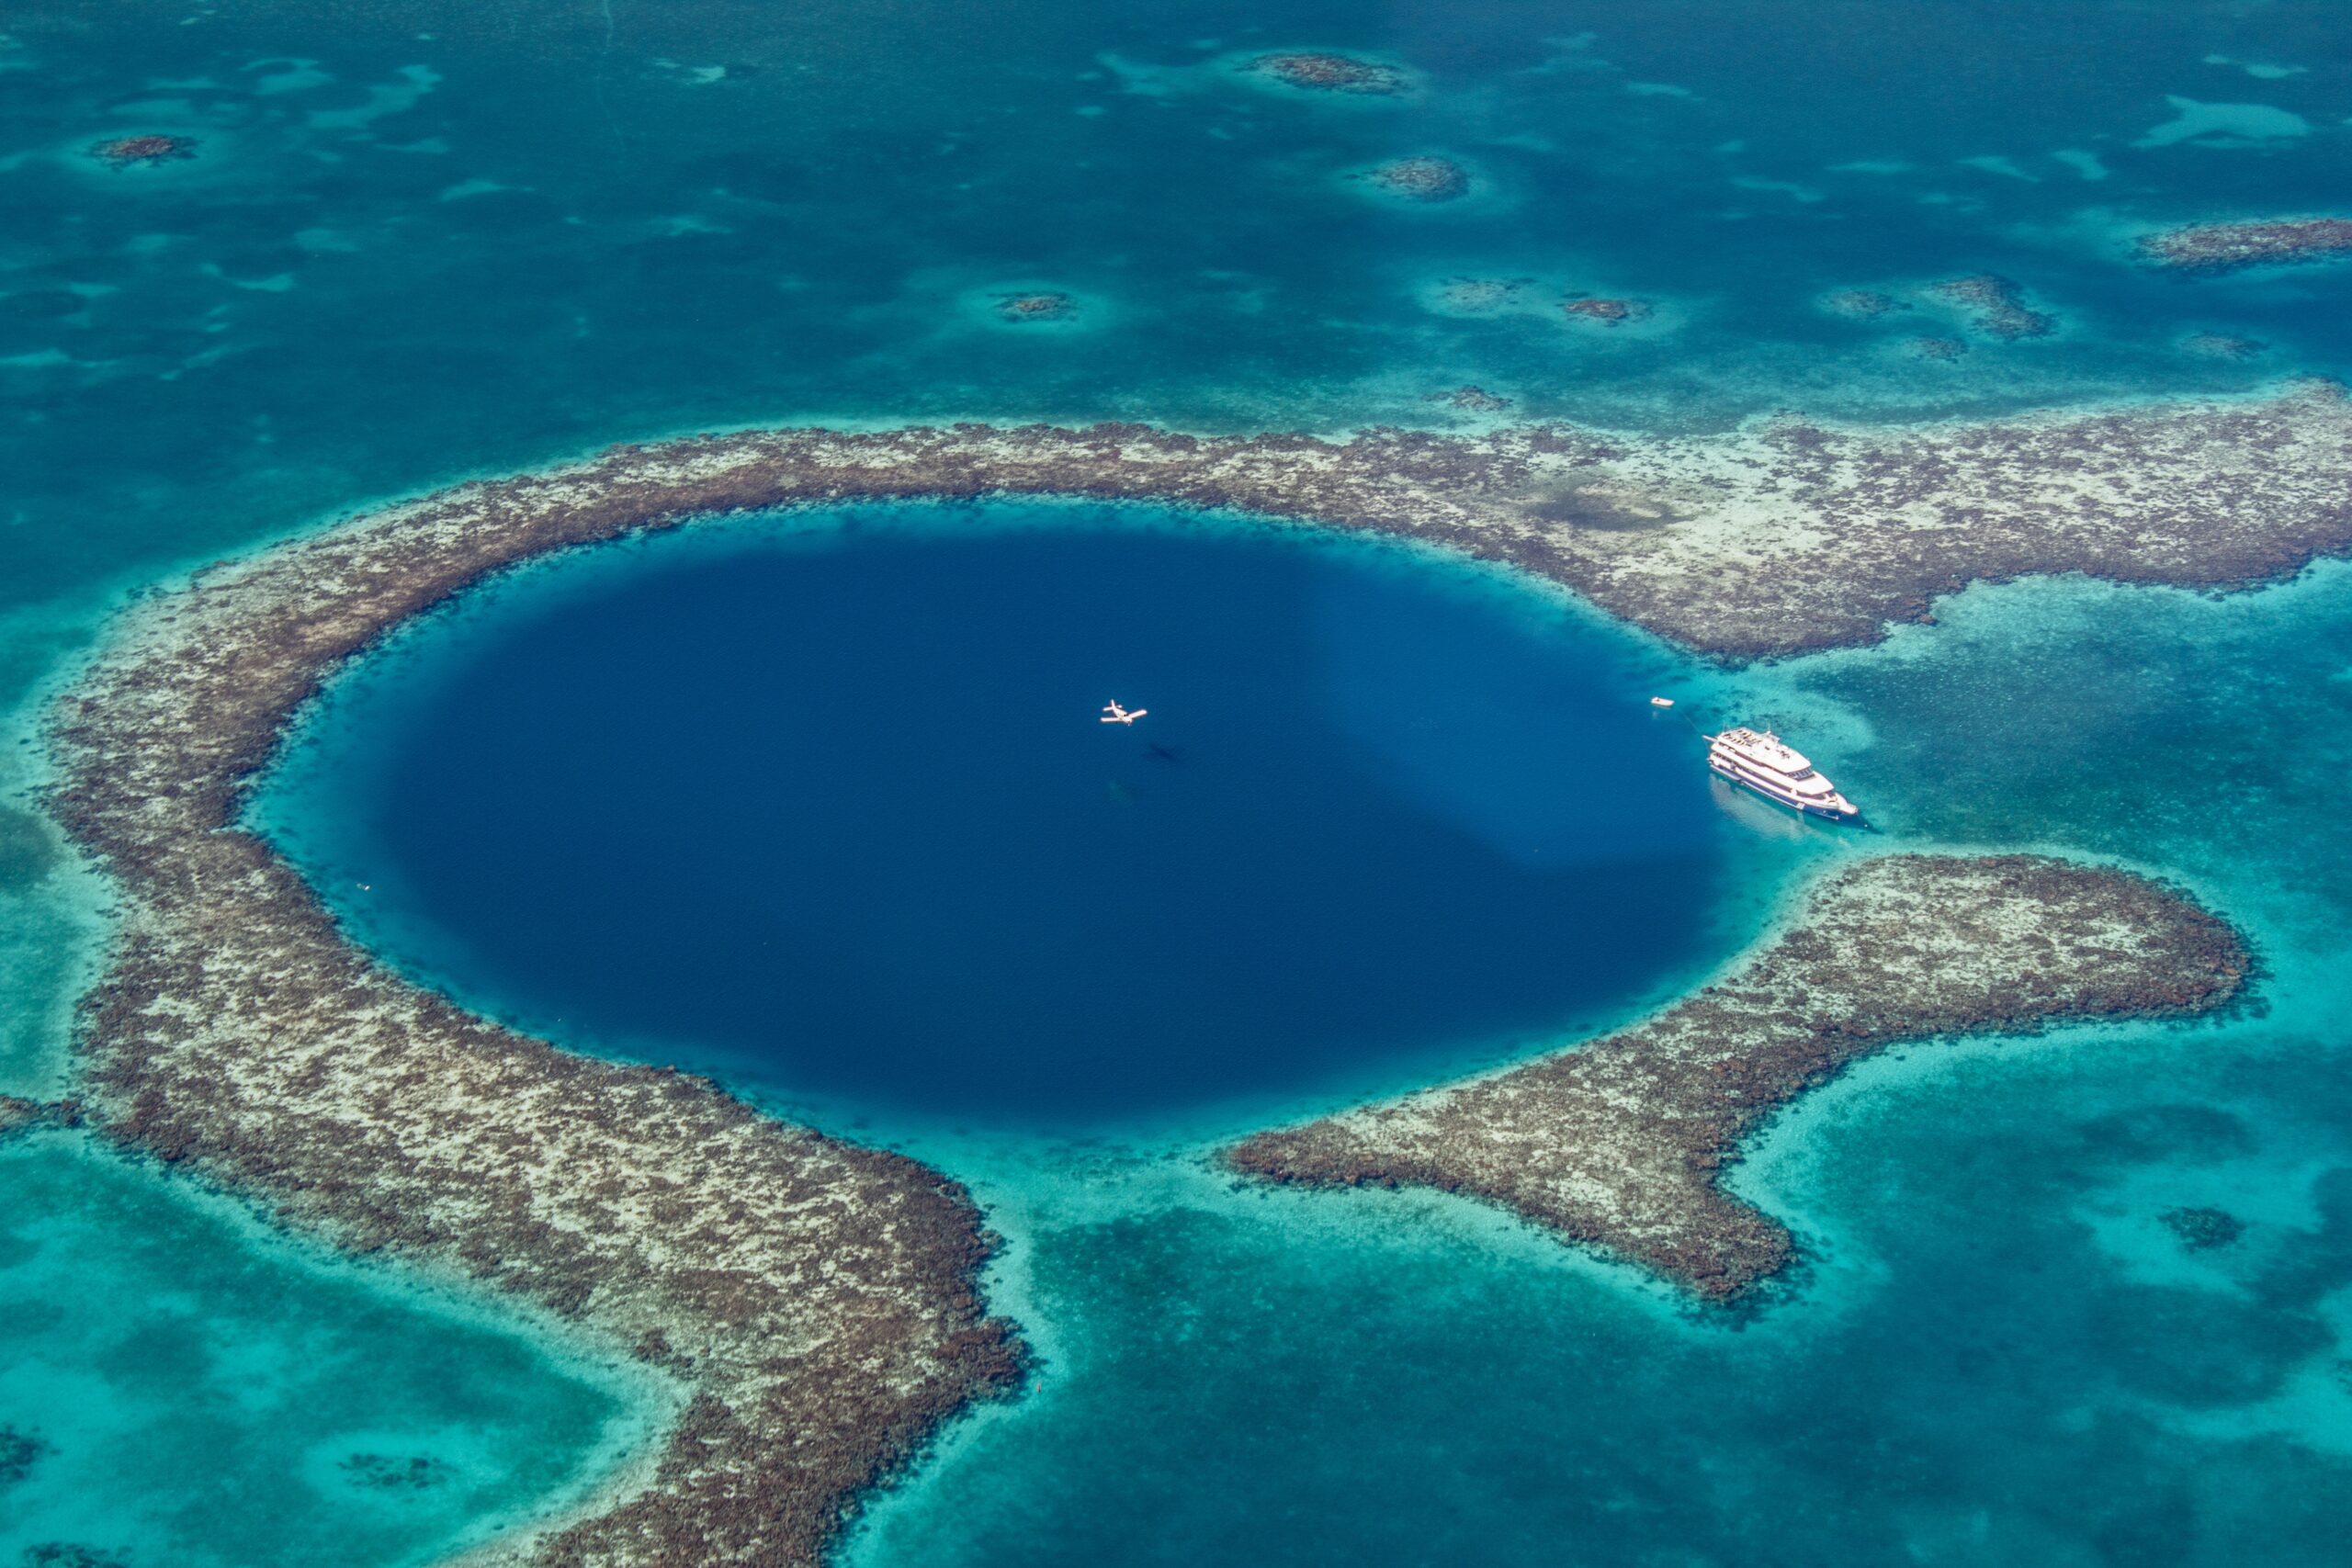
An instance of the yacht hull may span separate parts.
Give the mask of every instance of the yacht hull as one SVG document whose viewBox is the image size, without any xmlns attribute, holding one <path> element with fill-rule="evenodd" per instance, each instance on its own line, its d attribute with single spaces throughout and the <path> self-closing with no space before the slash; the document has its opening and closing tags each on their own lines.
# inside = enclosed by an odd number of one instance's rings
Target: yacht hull
<svg viewBox="0 0 2352 1568">
<path fill-rule="evenodd" d="M 1717 759 L 1710 758 L 1710 768 L 1718 775 L 1755 795 L 1803 816 L 1833 822 L 1853 822 L 1859 820 L 1860 811 L 1834 809 L 1809 803 L 1771 787 L 1769 782 L 1754 778 Z"/>
</svg>

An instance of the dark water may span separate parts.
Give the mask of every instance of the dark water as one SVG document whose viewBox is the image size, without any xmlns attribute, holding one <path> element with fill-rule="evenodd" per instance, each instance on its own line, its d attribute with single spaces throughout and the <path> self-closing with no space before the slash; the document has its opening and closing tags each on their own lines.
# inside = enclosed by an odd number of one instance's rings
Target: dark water
<svg viewBox="0 0 2352 1568">
<path fill-rule="evenodd" d="M 486 609 L 413 637 L 393 666 L 334 704 L 277 817 L 362 926 L 458 992 L 580 1040 L 718 1060 L 787 1089 L 933 1112 L 1050 1122 L 1144 1112 L 1377 1077 L 1405 1057 L 1535 1034 L 1624 1000 L 1697 953 L 1713 897 L 1719 829 L 1689 728 L 1654 716 L 1634 675 L 1638 646 L 1532 597 L 1393 550 L 1238 526 L 1140 527 L 1112 511 L 1001 504 L 967 530 L 829 529 L 750 544 L 689 537 L 544 570 Z M 1149 713 L 1133 727 L 1099 721 L 1109 698 Z"/>
</svg>

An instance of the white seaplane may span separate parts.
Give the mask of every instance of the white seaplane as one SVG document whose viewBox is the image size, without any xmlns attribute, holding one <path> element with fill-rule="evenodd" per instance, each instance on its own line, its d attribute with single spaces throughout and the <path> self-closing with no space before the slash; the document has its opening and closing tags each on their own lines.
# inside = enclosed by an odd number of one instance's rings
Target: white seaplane
<svg viewBox="0 0 2352 1568">
<path fill-rule="evenodd" d="M 1104 724 L 1132 725 L 1138 719 L 1148 714 L 1148 709 L 1141 708 L 1128 710 L 1114 700 L 1105 705 L 1100 721 Z"/>
</svg>

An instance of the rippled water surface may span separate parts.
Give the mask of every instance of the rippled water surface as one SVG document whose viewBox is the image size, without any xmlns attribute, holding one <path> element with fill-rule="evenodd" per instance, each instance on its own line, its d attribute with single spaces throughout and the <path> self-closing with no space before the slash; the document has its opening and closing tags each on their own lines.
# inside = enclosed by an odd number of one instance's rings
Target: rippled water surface
<svg viewBox="0 0 2352 1568">
<path fill-rule="evenodd" d="M 379 498 L 662 433 L 768 422 L 1136 417 L 1213 430 L 1469 423 L 1454 388 L 1641 435 L 1791 409 L 1860 421 L 2251 389 L 2352 365 L 2344 266 L 2180 278 L 2137 265 L 2132 237 L 2173 221 L 2340 211 L 2352 180 L 2352 24 L 2333 1 L 1888 0 L 1238 6 L 589 0 L 243 0 L 146 6 L 23 0 L 0 24 L 0 697 L 25 716 L 127 590 Z M 1193 1134 L 1104 1122 L 1083 1143 L 899 1112 L 838 1081 L 814 1100 L 972 1181 L 1013 1244 L 993 1288 L 1046 1351 L 1032 1395 L 963 1426 L 852 1545 L 865 1568 L 967 1562 L 2200 1564 L 2341 1562 L 2352 1488 L 2352 1116 L 2342 1060 L 2352 892 L 2337 783 L 2352 771 L 2352 585 L 2327 569 L 2287 588 L 2225 602 L 2061 582 L 1969 593 L 1886 647 L 1728 676 L 1629 651 L 1631 690 L 1668 682 L 1704 716 L 1775 717 L 1872 811 L 1883 845 L 2046 846 L 2180 876 L 2245 926 L 2263 953 L 2265 1010 L 2207 1026 L 2085 1032 L 1878 1064 L 1782 1120 L 1738 1179 L 1799 1225 L 1809 1266 L 1760 1319 L 1726 1325 L 1447 1201 L 1236 1192 L 1204 1168 L 1195 1134 L 1238 1121 L 1196 1098 Z M 304 1285 L 239 1224 L 175 1220 L 174 1184 L 51 1135 L 9 1151 L 0 1420 L 48 1445 L 0 1490 L 0 1559 L 62 1542 L 124 1563 L 412 1562 L 552 1497 L 600 1463 L 616 1402 L 495 1324 L 458 1330 L 368 1275 Z M 0 1054 L 15 1089 L 53 1096 L 107 901 L 35 812 L 36 747 L 0 755 Z M 1450 768 L 1374 700 L 1487 660 L 1467 635 L 1415 639 L 1425 592 L 1392 584 L 1330 611 L 1308 592 L 1264 609 L 1348 649 L 1370 723 L 1349 735 L 1403 820 L 1440 820 L 1501 762 L 1544 780 L 1546 739 L 1489 730 Z M 1849 849 L 1749 812 L 1705 829 L 1723 870 L 1681 946 L 1576 999 L 1382 969 L 1394 1017 L 1509 1036 L 1553 1011 L 1633 1007 L 1752 931 L 1793 871 Z M 587 572 L 640 618 L 576 643 L 616 691 L 671 659 L 719 658 L 785 693 L 755 620 L 662 607 L 684 579 L 648 555 Z M 1171 667 L 1136 697 L 1202 731 L 1180 764 L 1058 747 L 1072 813 L 1103 833 L 1167 815 L 1238 750 Z M 1331 1103 L 1349 1021 L 1334 1012 L 1261 1061 L 1227 1035 L 1216 1049 L 1268 1112 Z M 752 742 L 708 679 L 687 686 L 661 753 L 751 799 Z M 1292 49 L 1348 51 L 1401 73 L 1395 96 L 1320 96 L 1270 85 L 1249 62 Z M 1992 272 L 2051 328 L 2015 342 L 1984 333 L 1931 286 Z M 711 998 L 638 973 L 610 1033 L 662 1033 Z M 1464 193 L 1414 203 L 1359 177 L 1397 157 L 1449 159 Z M 1510 855 L 1430 856 L 1432 896 L 1525 887 Z M 352 1452 L 433 1456 L 447 1486 L 352 1492 Z M 1392 1085 L 1476 1052 L 1416 1034 L 1365 1072 Z M 187 138 L 191 157 L 118 171 L 88 149 L 130 133 Z M 603 777 L 556 781 L 580 840 L 622 812 Z M 986 675 L 893 640 L 911 697 Z M 1535 785 L 1492 818 L 1581 841 L 1589 825 L 1525 814 Z M 450 886 L 467 910 L 522 908 L 534 889 Z M 1644 305 L 1616 327 L 1562 309 L 1580 295 Z M 2220 1210 L 2243 1228 L 2218 1246 L 2166 1219 Z M 1546 928 L 1464 942 L 1465 975 Z M 667 822 L 646 885 L 658 892 L 693 824 Z M 1166 616 L 1204 585 L 1176 570 L 1148 605 Z M 1090 711 L 1126 672 L 1102 669 L 1067 694 Z M 1611 765 L 1646 766 L 1641 728 L 1610 740 Z M 902 759 L 921 732 L 876 723 L 868 739 Z M 1824 308 L 1840 289 L 1883 297 L 1876 315 Z M 936 773 L 988 756 L 985 732 Z"/>
</svg>

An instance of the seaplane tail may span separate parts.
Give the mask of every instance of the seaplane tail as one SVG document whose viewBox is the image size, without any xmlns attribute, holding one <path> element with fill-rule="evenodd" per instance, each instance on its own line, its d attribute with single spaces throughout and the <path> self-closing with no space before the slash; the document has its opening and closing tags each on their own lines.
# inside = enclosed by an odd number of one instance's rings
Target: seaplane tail
<svg viewBox="0 0 2352 1568">
<path fill-rule="evenodd" d="M 1148 709 L 1127 710 L 1115 701 L 1105 705 L 1100 722 L 1106 724 L 1130 725 L 1148 714 Z"/>
</svg>

